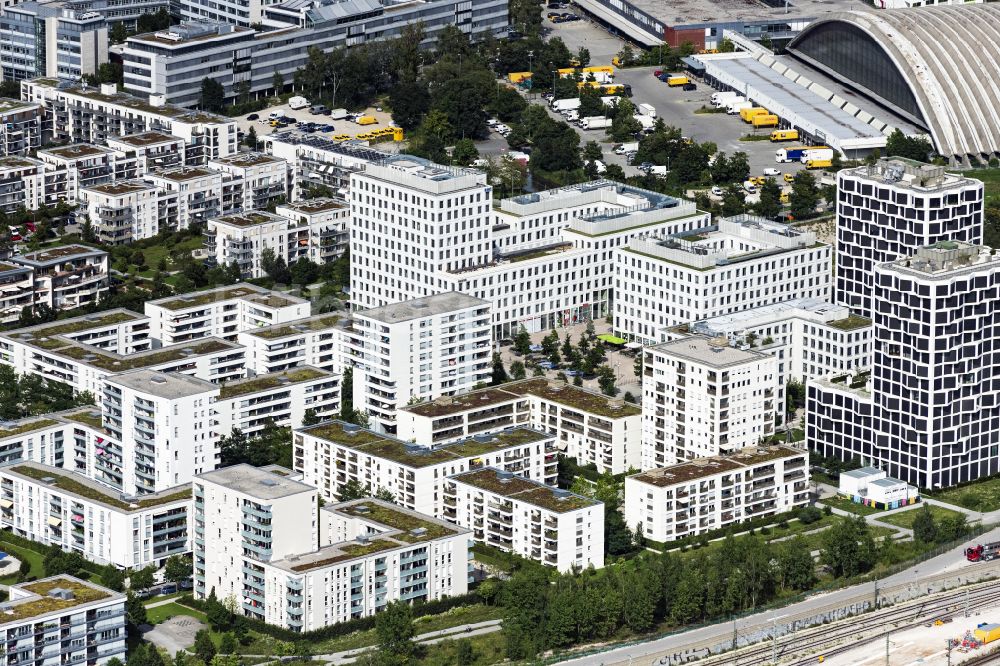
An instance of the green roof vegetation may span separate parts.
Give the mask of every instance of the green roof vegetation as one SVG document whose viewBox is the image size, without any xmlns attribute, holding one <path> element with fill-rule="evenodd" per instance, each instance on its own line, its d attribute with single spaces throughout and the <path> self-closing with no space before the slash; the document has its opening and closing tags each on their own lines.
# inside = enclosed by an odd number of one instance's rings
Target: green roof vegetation
<svg viewBox="0 0 1000 666">
<path fill-rule="evenodd" d="M 641 414 L 641 409 L 637 406 L 577 387 L 566 384 L 561 385 L 542 378 L 536 378 L 514 383 L 503 388 L 516 393 L 531 394 L 567 407 L 578 409 L 600 417 L 609 418 L 617 418 Z"/>
<path fill-rule="evenodd" d="M 90 408 L 69 414 L 61 415 L 68 420 L 75 421 L 99 430 L 103 430 L 103 424 L 101 414 L 96 410 Z"/>
<path fill-rule="evenodd" d="M 227 300 L 242 298 L 259 293 L 256 289 L 245 286 L 238 286 L 221 289 L 214 289 L 206 291 L 189 293 L 169 300 L 152 303 L 169 310 L 181 310 L 189 308 Z"/>
<path fill-rule="evenodd" d="M 268 293 L 266 294 L 259 294 L 245 298 L 245 300 L 262 305 L 270 307 L 284 307 L 295 304 L 295 301 L 280 295 L 273 293 Z"/>
<path fill-rule="evenodd" d="M 21 423 L 14 425 L 9 428 L 0 428 L 0 439 L 6 438 L 48 428 L 55 425 L 59 425 L 57 421 L 50 419 L 41 419 L 25 423 Z"/>
<path fill-rule="evenodd" d="M 25 259 L 36 262 L 44 262 L 76 256 L 86 255 L 102 251 L 95 248 L 79 245 L 69 245 L 65 246 L 57 246 L 31 253 L 20 255 Z"/>
<path fill-rule="evenodd" d="M 258 212 L 247 212 L 249 213 L 234 214 L 221 217 L 215 219 L 217 222 L 239 227 L 249 227 L 270 222 L 279 221 L 283 219 L 277 216 L 268 215 Z"/>
<path fill-rule="evenodd" d="M 595 505 L 599 502 L 582 496 L 552 488 L 517 476 L 509 476 L 493 468 L 485 468 L 456 475 L 453 480 L 511 499 L 528 503 L 550 511 L 563 513 Z"/>
<path fill-rule="evenodd" d="M 146 368 L 161 365 L 188 358 L 213 353 L 231 348 L 225 343 L 218 340 L 209 339 L 201 342 L 175 346 L 152 352 L 144 352 L 136 355 L 126 356 L 115 354 L 104 353 L 92 348 L 80 346 L 71 346 L 61 350 L 60 354 L 104 370 L 119 372 L 128 370 Z"/>
<path fill-rule="evenodd" d="M 59 612 L 81 605 L 107 598 L 111 595 L 104 590 L 90 586 L 66 577 L 57 578 L 22 584 L 16 587 L 41 596 L 41 598 L 19 602 L 15 601 L 10 604 L 10 611 L 0 616 L 0 624 L 4 624 Z M 73 595 L 73 599 L 62 599 L 47 596 L 53 589 L 63 589 L 71 591 Z"/>
<path fill-rule="evenodd" d="M 829 322 L 829 325 L 835 328 L 845 331 L 850 331 L 866 327 L 872 325 L 872 320 L 855 314 L 850 314 L 847 318 L 835 321 Z"/>
<path fill-rule="evenodd" d="M 224 385 L 220 389 L 220 399 L 226 399 L 313 380 L 318 378 L 327 377 L 328 373 L 309 367 L 302 367 L 255 377 Z"/>
<path fill-rule="evenodd" d="M 30 465 L 19 465 L 8 469 L 9 470 L 35 480 L 51 479 L 51 485 L 65 492 L 103 503 L 112 507 L 128 511 L 132 511 L 149 508 L 168 503 L 191 498 L 191 492 L 190 488 L 167 494 L 157 494 L 156 496 L 136 498 L 134 502 L 125 502 L 120 499 L 120 495 L 109 489 L 86 483 L 61 473 L 55 468 Z"/>
<path fill-rule="evenodd" d="M 291 571 L 304 572 L 320 568 L 343 561 L 354 559 L 382 551 L 405 547 L 390 540 L 375 537 L 367 543 L 349 543 L 327 548 L 333 551 L 330 556 L 290 566 Z"/>
<path fill-rule="evenodd" d="M 406 512 L 374 502 L 363 502 L 346 507 L 342 507 L 337 510 L 359 518 L 372 521 L 403 532 L 391 535 L 395 539 L 409 543 L 413 543 L 441 538 L 455 533 L 454 528 L 424 519 Z M 416 535 L 410 532 L 415 529 L 425 530 L 422 534 Z"/>
<path fill-rule="evenodd" d="M 11 332 L 16 335 L 23 335 L 28 334 L 36 340 L 32 344 L 38 344 L 41 338 L 65 335 L 140 319 L 142 315 L 126 311 L 118 311 L 95 317 L 88 317 L 77 319 L 42 327 L 23 333 L 17 331 Z M 54 348 L 47 345 L 43 345 L 47 348 Z M 59 345 L 66 345 L 64 341 Z"/>
<path fill-rule="evenodd" d="M 407 444 L 399 440 L 385 437 L 364 429 L 358 429 L 352 433 L 344 430 L 344 422 L 335 421 L 308 428 L 302 431 L 366 454 L 387 459 L 410 467 L 419 468 L 469 457 L 475 457 L 496 451 L 538 441 L 548 436 L 543 433 L 525 428 L 509 430 L 485 437 L 481 441 L 474 438 L 457 443 L 430 448 Z"/>
<path fill-rule="evenodd" d="M 339 315 L 324 315 L 319 317 L 249 331 L 249 334 L 269 340 L 277 339 L 308 332 L 316 332 L 330 328 L 337 324 L 341 319 Z"/>
<path fill-rule="evenodd" d="M 567 243 L 554 247 L 550 247 L 524 253 L 515 255 L 502 256 L 502 259 L 513 262 L 517 262 L 531 260 L 567 251 L 572 248 L 572 245 Z"/>
</svg>

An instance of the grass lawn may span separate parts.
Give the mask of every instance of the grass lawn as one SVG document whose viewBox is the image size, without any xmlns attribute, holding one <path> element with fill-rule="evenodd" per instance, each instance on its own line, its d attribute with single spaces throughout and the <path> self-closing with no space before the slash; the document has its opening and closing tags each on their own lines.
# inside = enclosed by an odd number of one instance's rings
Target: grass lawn
<svg viewBox="0 0 1000 666">
<path fill-rule="evenodd" d="M 825 505 L 838 509 L 853 513 L 857 515 L 865 516 L 882 513 L 882 510 L 869 506 L 852 502 L 849 498 L 839 496 L 831 498 L 827 498 L 819 500 Z"/>
<path fill-rule="evenodd" d="M 986 169 L 977 169 L 964 172 L 969 177 L 978 179 L 984 181 L 984 191 L 987 204 L 992 200 L 1000 199 L 1000 169 L 992 168 Z"/>
<path fill-rule="evenodd" d="M 43 564 L 44 556 L 39 553 L 0 541 L 0 550 L 6 552 L 10 555 L 20 560 L 27 560 L 31 565 L 31 569 L 29 575 L 40 579 L 44 577 L 44 571 Z M 12 574 L 0 578 L 0 583 L 8 585 L 17 582 L 17 569 L 12 569 Z"/>
<path fill-rule="evenodd" d="M 144 602 L 144 604 L 147 608 L 151 605 L 160 602 L 180 597 L 180 596 L 186 592 L 179 592 L 168 595 L 159 595 L 151 598 Z"/>
<path fill-rule="evenodd" d="M 202 621 L 206 621 L 206 616 L 201 612 L 176 603 L 171 603 L 161 606 L 147 609 L 147 621 L 151 624 L 156 624 L 161 623 L 175 616 L 184 615 L 196 618 Z"/>
<path fill-rule="evenodd" d="M 170 247 L 161 245 L 142 248 L 142 252 L 146 263 L 150 269 L 137 273 L 141 276 L 150 278 L 155 275 L 157 268 L 156 268 L 162 258 L 166 258 L 168 271 L 176 268 L 170 263 L 169 254 L 175 250 L 183 250 L 187 252 L 203 247 L 204 243 L 204 238 L 199 236 L 186 239 L 180 243 Z"/>
<path fill-rule="evenodd" d="M 473 651 L 473 660 L 461 666 L 486 666 L 503 662 L 505 658 L 504 649 L 504 637 L 502 631 L 496 631 L 491 633 L 452 640 L 445 640 L 418 650 L 417 658 L 409 662 L 418 666 L 450 666 L 457 663 L 457 650 L 458 640 L 470 641 Z"/>
<path fill-rule="evenodd" d="M 881 537 L 891 538 L 898 532 L 892 528 L 876 525 L 874 526 L 869 526 L 870 535 L 877 539 Z"/>
<path fill-rule="evenodd" d="M 971 510 L 988 512 L 1000 509 L 1000 477 L 992 477 L 960 487 L 928 493 L 928 496 L 940 501 L 957 505 Z M 1000 188 L 1000 180 L 997 180 L 997 187 Z M 1000 197 L 1000 191 L 996 194 Z"/>
<path fill-rule="evenodd" d="M 919 511 L 925 506 L 928 507 L 935 521 L 940 521 L 945 518 L 960 515 L 960 512 L 932 505 L 918 505 L 913 508 L 891 515 L 880 517 L 879 521 L 899 527 L 911 529 Z"/>
</svg>

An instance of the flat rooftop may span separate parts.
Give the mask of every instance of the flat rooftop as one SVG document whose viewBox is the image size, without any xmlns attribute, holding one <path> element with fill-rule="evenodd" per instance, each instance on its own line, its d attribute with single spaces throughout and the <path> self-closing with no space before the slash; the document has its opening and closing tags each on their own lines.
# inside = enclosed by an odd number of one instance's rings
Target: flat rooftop
<svg viewBox="0 0 1000 666">
<path fill-rule="evenodd" d="M 196 292 L 191 292 L 180 295 L 147 302 L 147 305 L 152 305 L 175 311 L 231 300 L 245 300 L 269 307 L 284 307 L 297 304 L 306 303 L 304 299 L 275 292 L 250 284 L 240 284 Z"/>
<path fill-rule="evenodd" d="M 317 214 L 334 210 L 344 209 L 350 207 L 347 201 L 330 198 L 315 198 L 288 204 L 283 204 L 278 207 L 309 215 L 313 214 Z"/>
<path fill-rule="evenodd" d="M 777 3 L 773 6 L 756 0 L 629 0 L 629 4 L 664 22 L 667 26 L 698 25 L 709 23 L 734 22 L 741 21 L 779 23 L 795 18 L 820 18 L 828 14 L 849 9 L 855 6 L 848 0 L 789 0 L 787 12 L 783 3 Z"/>
<path fill-rule="evenodd" d="M 12 585 L 10 589 L 10 599 L 0 605 L 4 610 L 0 614 L 0 627 L 10 624 L 27 622 L 37 618 L 56 615 L 68 611 L 76 612 L 89 605 L 110 600 L 124 600 L 124 595 L 74 577 L 64 574 L 31 582 Z"/>
<path fill-rule="evenodd" d="M 267 327 L 257 328 L 243 332 L 249 335 L 267 340 L 271 340 L 327 330 L 337 326 L 343 321 L 350 321 L 336 314 L 323 314 L 283 324 L 279 324 Z"/>
<path fill-rule="evenodd" d="M 82 189 L 112 196 L 119 196 L 137 192 L 156 189 L 152 184 L 138 180 L 120 181 L 112 183 L 107 183 Z"/>
<path fill-rule="evenodd" d="M 601 502 L 564 490 L 562 490 L 491 467 L 486 467 L 453 475 L 449 479 L 513 500 L 526 503 L 553 512 L 562 513 L 599 505 Z"/>
<path fill-rule="evenodd" d="M 178 344 L 125 355 L 106 351 L 86 344 L 76 343 L 50 351 L 53 353 L 105 371 L 115 373 L 142 368 L 151 368 L 224 351 L 234 351 L 242 349 L 240 345 L 217 338 L 204 338 L 193 342 Z"/>
<path fill-rule="evenodd" d="M 162 132 L 154 131 L 148 131 L 128 135 L 110 138 L 111 140 L 121 142 L 132 146 L 138 148 L 146 147 L 162 143 L 166 143 L 183 142 L 183 139 Z"/>
<path fill-rule="evenodd" d="M 213 175 L 220 174 L 217 170 L 200 167 L 175 167 L 177 168 L 168 169 L 156 172 L 150 175 L 177 182 L 183 182 Z"/>
<path fill-rule="evenodd" d="M 243 213 L 237 213 L 211 219 L 210 221 L 231 226 L 242 228 L 246 228 L 271 223 L 288 222 L 287 218 L 265 211 L 250 211 Z"/>
<path fill-rule="evenodd" d="M 144 316 L 125 309 L 117 309 L 35 326 L 26 327 L 2 333 L 0 335 L 24 343 L 40 347 L 49 351 L 72 345 L 72 340 L 66 336 L 130 322 L 137 322 L 148 318 Z"/>
<path fill-rule="evenodd" d="M 20 263 L 35 265 L 49 265 L 71 259 L 108 255 L 105 251 L 98 249 L 81 245 L 58 246 L 25 254 L 16 255 L 10 260 Z"/>
<path fill-rule="evenodd" d="M 489 387 L 455 396 L 446 396 L 439 399 L 401 408 L 406 411 L 426 418 L 439 418 L 474 410 L 484 409 L 529 395 L 534 395 L 564 406 L 598 416 L 611 419 L 641 414 L 641 409 L 634 405 L 566 383 L 544 378 L 531 378 L 493 387 Z"/>
<path fill-rule="evenodd" d="M 956 274 L 993 269 L 1000 263 L 1000 253 L 995 254 L 991 247 L 972 245 L 964 242 L 942 241 L 935 244 L 918 248 L 914 255 L 879 265 L 879 268 L 885 272 L 891 271 L 913 275 L 926 279 L 949 279 Z"/>
<path fill-rule="evenodd" d="M 469 308 L 486 307 L 490 305 L 488 301 L 467 295 L 463 293 L 452 291 L 396 303 L 357 312 L 358 316 L 377 320 L 386 323 L 395 323 L 443 314 Z"/>
<path fill-rule="evenodd" d="M 648 470 L 628 477 L 643 483 L 659 487 L 666 487 L 695 480 L 722 473 L 733 472 L 780 459 L 808 455 L 806 451 L 784 446 L 773 446 L 769 447 L 749 447 L 726 456 L 715 456 L 696 459 L 665 467 Z"/>
<path fill-rule="evenodd" d="M 912 189 L 916 192 L 930 194 L 944 191 L 957 187 L 968 187 L 979 183 L 975 178 L 975 171 L 970 172 L 971 177 L 947 172 L 944 166 L 934 165 L 899 157 L 881 159 L 873 165 L 845 170 L 843 175 L 888 185 L 898 188 Z"/>
<path fill-rule="evenodd" d="M 220 390 L 215 384 L 195 377 L 175 372 L 167 373 L 145 369 L 141 369 L 122 373 L 106 378 L 107 382 L 141 392 L 168 399 L 174 399 L 192 396 Z"/>
<path fill-rule="evenodd" d="M 62 492 L 102 504 L 122 512 L 133 512 L 152 508 L 169 503 L 191 500 L 191 483 L 181 485 L 155 493 L 136 496 L 128 496 L 81 475 L 58 468 L 31 462 L 20 462 L 1 467 L 0 471 L 54 488 Z"/>
<path fill-rule="evenodd" d="M 470 531 L 445 521 L 387 502 L 372 498 L 365 498 L 337 504 L 324 506 L 322 510 L 345 515 L 384 527 L 384 534 L 406 543 L 418 543 Z"/>
<path fill-rule="evenodd" d="M 340 421 L 333 421 L 302 428 L 296 431 L 378 458 L 382 458 L 414 469 L 481 456 L 496 451 L 550 439 L 550 435 L 533 429 L 520 427 L 489 435 L 480 435 L 455 443 L 429 447 L 412 444 Z"/>
<path fill-rule="evenodd" d="M 74 159 L 85 158 L 103 154 L 111 154 L 113 151 L 105 146 L 101 146 L 81 143 L 54 148 L 41 149 L 36 152 L 43 154 L 49 154 L 64 159 Z"/>
<path fill-rule="evenodd" d="M 25 110 L 32 107 L 39 108 L 42 106 L 38 103 L 23 101 L 18 99 L 6 98 L 0 98 L 0 113 Z"/>
<path fill-rule="evenodd" d="M 804 298 L 791 300 L 727 314 L 699 321 L 689 326 L 690 330 L 695 333 L 710 335 L 741 332 L 748 328 L 759 326 L 789 318 L 801 318 L 820 323 L 825 323 L 838 328 L 850 327 L 845 330 L 862 327 L 871 323 L 868 319 L 851 314 L 849 308 L 818 298 Z"/>
<path fill-rule="evenodd" d="M 435 163 L 423 158 L 405 154 L 386 156 L 381 162 L 381 166 L 387 166 L 405 172 L 410 175 L 433 181 L 443 181 L 455 179 L 463 176 L 478 175 L 477 171 L 469 169 L 448 166 Z"/>
<path fill-rule="evenodd" d="M 284 163 L 285 159 L 264 153 L 252 152 L 250 153 L 237 153 L 225 157 L 213 159 L 212 162 L 242 168 L 246 168 L 274 163 Z"/>
<path fill-rule="evenodd" d="M 240 464 L 222 468 L 196 476 L 196 478 L 220 485 L 258 500 L 268 501 L 296 495 L 303 493 L 316 493 L 317 489 L 313 486 L 292 479 L 285 475 L 246 464 Z"/>
<path fill-rule="evenodd" d="M 329 372 L 308 366 L 303 366 L 291 369 L 273 373 L 259 375 L 225 384 L 220 388 L 219 399 L 222 400 L 241 397 L 255 393 L 277 389 L 320 379 L 334 379 L 335 375 Z"/>
<path fill-rule="evenodd" d="M 726 340 L 717 338 L 710 338 L 699 336 L 693 336 L 666 342 L 650 347 L 676 358 L 680 358 L 715 368 L 725 368 L 772 358 L 770 355 L 755 351 L 738 349 L 730 346 Z"/>
</svg>

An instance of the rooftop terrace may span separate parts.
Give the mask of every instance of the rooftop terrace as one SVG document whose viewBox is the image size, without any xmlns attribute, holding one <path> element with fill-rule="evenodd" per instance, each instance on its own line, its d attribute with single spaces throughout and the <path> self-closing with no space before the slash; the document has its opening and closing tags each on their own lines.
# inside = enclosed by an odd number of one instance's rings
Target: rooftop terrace
<svg viewBox="0 0 1000 666">
<path fill-rule="evenodd" d="M 61 575 L 32 582 L 13 585 L 11 599 L 3 604 L 5 610 L 0 613 L 0 626 L 17 622 L 23 622 L 33 618 L 53 615 L 95 602 L 119 596 L 107 589 L 66 575 Z M 69 592 L 64 596 L 50 596 L 50 593 L 59 590 Z M 30 594 L 22 597 L 19 591 L 26 592 Z"/>
<path fill-rule="evenodd" d="M 340 315 L 326 314 L 295 321 L 290 323 L 255 329 L 247 332 L 247 334 L 269 340 L 273 340 L 300 334 L 326 330 L 338 324 L 341 320 Z"/>
<path fill-rule="evenodd" d="M 804 456 L 808 455 L 806 451 L 784 446 L 773 446 L 769 447 L 748 447 L 725 456 L 707 457 L 649 470 L 628 477 L 644 483 L 659 487 L 666 487 L 707 477 L 717 474 L 744 470 L 750 467 L 785 458 Z"/>
<path fill-rule="evenodd" d="M 568 491 L 562 490 L 491 467 L 486 467 L 454 475 L 450 478 L 456 482 L 460 482 L 488 492 L 514 500 L 527 503 L 555 513 L 563 513 L 602 504 L 597 501 Z"/>
</svg>

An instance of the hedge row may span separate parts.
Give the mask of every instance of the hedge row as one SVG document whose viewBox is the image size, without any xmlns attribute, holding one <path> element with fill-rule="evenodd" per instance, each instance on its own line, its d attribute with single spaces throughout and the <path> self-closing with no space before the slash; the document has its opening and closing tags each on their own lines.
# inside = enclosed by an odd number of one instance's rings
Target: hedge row
<svg viewBox="0 0 1000 666">
<path fill-rule="evenodd" d="M 0 534 L 0 543 L 6 543 L 11 545 L 29 550 L 44 556 L 49 552 L 52 546 L 28 539 L 9 531 L 2 531 Z M 100 575 L 103 567 L 91 561 L 84 559 L 81 566 L 82 569 L 96 575 Z"/>
<path fill-rule="evenodd" d="M 246 617 L 241 618 L 249 629 L 276 639 L 291 642 L 325 640 L 339 637 L 358 631 L 374 629 L 376 620 L 374 615 L 350 620 L 307 632 L 295 632 L 285 628 L 268 624 L 262 621 Z M 445 613 L 453 608 L 483 603 L 482 597 L 475 591 L 469 594 L 417 603 L 413 606 L 414 618 Z M 189 593 L 179 597 L 176 601 L 183 605 L 206 613 L 206 601 L 194 599 Z"/>
</svg>

